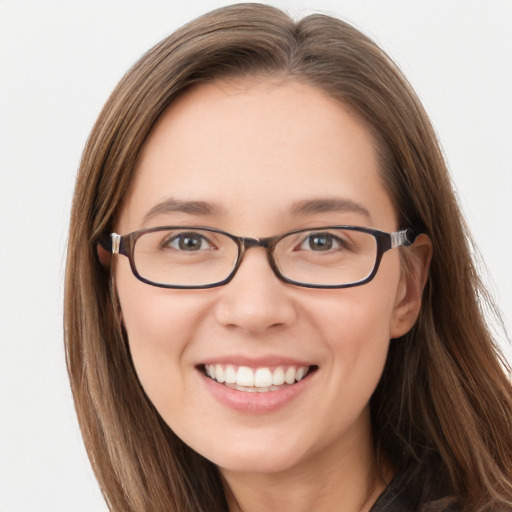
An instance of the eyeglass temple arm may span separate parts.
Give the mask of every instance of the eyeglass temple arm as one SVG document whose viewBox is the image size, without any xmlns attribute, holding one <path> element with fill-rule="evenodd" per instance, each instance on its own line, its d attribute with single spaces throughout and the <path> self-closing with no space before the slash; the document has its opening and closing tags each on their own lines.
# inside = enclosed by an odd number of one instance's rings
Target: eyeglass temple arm
<svg viewBox="0 0 512 512">
<path fill-rule="evenodd" d="M 97 245 L 97 255 L 100 262 L 103 266 L 110 266 L 112 254 L 119 254 L 120 252 L 121 241 L 122 237 L 115 233 L 107 234 L 105 233 L 99 237 Z M 409 246 L 413 244 L 418 235 L 418 233 L 409 228 L 407 229 L 391 233 L 390 248 L 393 248 L 401 246 Z M 246 248 L 253 246 L 260 246 L 267 247 L 271 238 L 258 239 L 254 238 L 245 238 L 243 241 Z"/>
<path fill-rule="evenodd" d="M 115 254 L 120 253 L 121 240 L 122 236 L 115 233 L 110 234 L 104 234 L 99 237 L 98 241 L 98 245 L 104 250 L 110 253 Z"/>
<path fill-rule="evenodd" d="M 402 246 L 408 246 L 412 245 L 417 238 L 418 234 L 410 228 L 392 233 L 391 234 L 391 248 Z"/>
<path fill-rule="evenodd" d="M 110 266 L 112 255 L 118 253 L 119 253 L 120 244 L 121 240 L 121 236 L 114 233 L 110 234 L 104 234 L 99 237 L 96 248 L 98 258 L 101 264 L 106 267 Z"/>
</svg>

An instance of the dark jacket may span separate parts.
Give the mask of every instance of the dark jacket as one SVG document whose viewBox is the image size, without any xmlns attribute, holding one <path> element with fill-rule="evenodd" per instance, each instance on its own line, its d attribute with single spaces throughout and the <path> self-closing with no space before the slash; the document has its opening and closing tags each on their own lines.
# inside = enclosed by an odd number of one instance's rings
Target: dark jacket
<svg viewBox="0 0 512 512">
<path fill-rule="evenodd" d="M 417 489 L 407 483 L 407 479 L 402 477 L 396 476 L 377 500 L 369 512 L 458 512 L 462 510 L 457 504 L 457 500 L 450 498 L 442 498 L 436 497 L 431 500 L 425 501 L 420 497 Z"/>
</svg>

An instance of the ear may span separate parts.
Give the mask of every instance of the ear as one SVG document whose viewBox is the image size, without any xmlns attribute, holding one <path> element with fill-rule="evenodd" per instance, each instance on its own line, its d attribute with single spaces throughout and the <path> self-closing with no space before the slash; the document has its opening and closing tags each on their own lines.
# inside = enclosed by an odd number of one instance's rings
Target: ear
<svg viewBox="0 0 512 512">
<path fill-rule="evenodd" d="M 415 241 L 413 245 L 407 248 L 406 263 L 402 271 L 403 274 L 399 285 L 395 307 L 392 320 L 390 338 L 397 338 L 407 333 L 413 326 L 420 312 L 422 301 L 422 294 L 427 280 L 432 253 L 432 244 L 430 238 L 425 234 L 420 234 Z"/>
<path fill-rule="evenodd" d="M 96 247 L 98 259 L 101 265 L 105 267 L 109 267 L 111 263 L 112 258 L 112 254 L 111 252 L 106 250 L 99 242 Z"/>
</svg>

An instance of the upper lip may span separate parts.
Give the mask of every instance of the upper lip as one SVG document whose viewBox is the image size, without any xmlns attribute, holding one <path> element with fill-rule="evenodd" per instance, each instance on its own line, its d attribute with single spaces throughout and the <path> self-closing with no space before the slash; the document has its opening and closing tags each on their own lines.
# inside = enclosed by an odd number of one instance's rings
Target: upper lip
<svg viewBox="0 0 512 512">
<path fill-rule="evenodd" d="M 238 366 L 244 366 L 252 368 L 288 366 L 307 367 L 314 366 L 314 362 L 301 359 L 293 358 L 285 356 L 275 355 L 271 355 L 259 357 L 250 357 L 242 355 L 228 355 L 224 356 L 220 356 L 208 357 L 196 365 L 201 367 L 207 365 L 220 364 Z"/>
</svg>

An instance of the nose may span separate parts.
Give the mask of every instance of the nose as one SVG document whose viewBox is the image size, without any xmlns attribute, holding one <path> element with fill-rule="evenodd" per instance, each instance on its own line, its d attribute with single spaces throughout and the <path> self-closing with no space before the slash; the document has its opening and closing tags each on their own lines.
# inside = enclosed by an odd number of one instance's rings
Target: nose
<svg viewBox="0 0 512 512">
<path fill-rule="evenodd" d="M 247 333 L 260 334 L 268 330 L 291 325 L 297 317 L 296 308 L 292 297 L 293 291 L 291 286 L 279 280 L 269 265 L 265 249 L 255 247 L 245 253 L 242 263 L 232 281 L 221 288 L 221 296 L 216 305 L 216 317 L 218 322 L 225 326 L 238 328 Z"/>
</svg>

